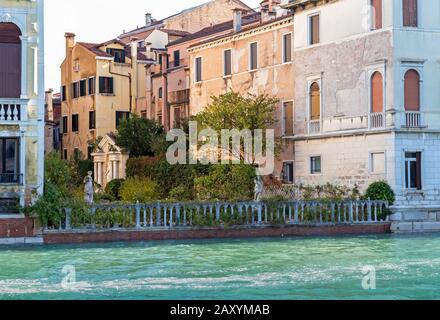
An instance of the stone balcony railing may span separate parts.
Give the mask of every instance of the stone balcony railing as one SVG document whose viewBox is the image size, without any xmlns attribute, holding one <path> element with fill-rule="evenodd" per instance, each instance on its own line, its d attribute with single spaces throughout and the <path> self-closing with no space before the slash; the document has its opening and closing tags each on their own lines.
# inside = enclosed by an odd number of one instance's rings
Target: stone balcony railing
<svg viewBox="0 0 440 320">
<path fill-rule="evenodd" d="M 415 111 L 406 111 L 404 114 L 404 122 L 403 127 L 408 128 L 422 128 L 423 126 L 422 120 L 422 116 L 421 112 Z"/>
<path fill-rule="evenodd" d="M 23 100 L 17 99 L 0 99 L 0 124 L 12 124 L 27 120 L 27 111 L 26 104 Z"/>
</svg>

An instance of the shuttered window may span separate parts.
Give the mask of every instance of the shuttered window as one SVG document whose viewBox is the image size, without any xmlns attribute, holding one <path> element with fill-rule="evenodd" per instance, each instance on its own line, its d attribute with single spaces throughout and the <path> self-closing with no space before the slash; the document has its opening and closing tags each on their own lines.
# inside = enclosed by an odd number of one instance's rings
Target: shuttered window
<svg viewBox="0 0 440 320">
<path fill-rule="evenodd" d="M 384 0 L 371 0 L 372 14 L 372 28 L 375 29 L 381 29 L 382 27 L 382 17 L 383 13 L 382 12 L 382 1 Z"/>
<path fill-rule="evenodd" d="M 180 128 L 181 126 L 181 108 L 179 107 L 175 107 L 174 110 L 174 128 Z"/>
<path fill-rule="evenodd" d="M 72 132 L 78 132 L 79 130 L 79 115 L 77 114 L 73 115 L 72 116 Z"/>
<path fill-rule="evenodd" d="M 79 82 L 76 82 L 72 83 L 72 89 L 73 97 L 71 98 L 75 99 L 79 97 Z"/>
<path fill-rule="evenodd" d="M 202 57 L 199 57 L 195 59 L 195 82 L 201 82 L 202 80 Z"/>
<path fill-rule="evenodd" d="M 417 27 L 418 25 L 418 0 L 403 0 L 403 26 L 408 27 Z"/>
<path fill-rule="evenodd" d="M 372 75 L 371 80 L 371 112 L 374 113 L 382 113 L 384 109 L 383 100 L 384 102 L 383 87 L 383 78 L 381 73 L 380 72 L 376 72 Z"/>
<path fill-rule="evenodd" d="M 82 97 L 86 96 L 86 86 L 87 82 L 86 80 L 82 80 L 79 82 L 79 86 L 80 96 Z"/>
<path fill-rule="evenodd" d="M 173 52 L 173 61 L 174 67 L 179 67 L 180 65 L 180 52 L 181 51 L 177 50 Z"/>
<path fill-rule="evenodd" d="M 62 125 L 63 134 L 67 134 L 68 132 L 68 118 L 67 116 L 63 116 L 62 121 L 63 119 L 63 127 Z"/>
<path fill-rule="evenodd" d="M 250 70 L 254 70 L 258 68 L 258 44 L 255 42 L 250 44 L 250 52 L 249 56 L 250 60 L 250 64 L 249 66 Z"/>
<path fill-rule="evenodd" d="M 96 115 L 95 111 L 89 111 L 89 129 L 92 130 L 96 128 Z"/>
<path fill-rule="evenodd" d="M 61 97 L 62 101 L 66 101 L 67 97 L 66 87 L 64 84 L 61 88 Z"/>
<path fill-rule="evenodd" d="M 416 70 L 412 69 L 406 72 L 404 80 L 404 91 L 405 111 L 420 111 L 420 75 Z"/>
<path fill-rule="evenodd" d="M 112 77 L 100 77 L 99 80 L 99 93 L 104 94 L 114 94 L 114 86 L 113 82 L 114 82 Z"/>
<path fill-rule="evenodd" d="M 232 52 L 230 49 L 224 51 L 224 76 L 228 76 L 232 74 Z"/>
<path fill-rule="evenodd" d="M 309 17 L 309 37 L 310 35 L 309 44 L 311 45 L 318 44 L 320 41 L 320 16 L 318 15 L 314 15 Z"/>
<path fill-rule="evenodd" d="M 20 39 L 21 33 L 18 27 L 12 23 L 0 23 L 0 98 L 20 98 L 21 92 L 21 41 Z"/>
<path fill-rule="evenodd" d="M 285 34 L 283 37 L 283 63 L 289 62 L 292 61 L 292 35 L 290 32 L 289 34 Z"/>
<path fill-rule="evenodd" d="M 321 116 L 321 96 L 319 83 L 315 82 L 311 85 L 310 90 L 310 106 L 311 120 L 320 120 Z"/>
<path fill-rule="evenodd" d="M 284 117 L 283 121 L 284 135 L 288 136 L 292 136 L 294 133 L 294 117 L 293 102 L 284 102 L 283 105 L 283 113 Z"/>
<path fill-rule="evenodd" d="M 88 79 L 88 94 L 91 95 L 95 94 L 95 79 L 96 78 L 92 77 Z"/>
</svg>

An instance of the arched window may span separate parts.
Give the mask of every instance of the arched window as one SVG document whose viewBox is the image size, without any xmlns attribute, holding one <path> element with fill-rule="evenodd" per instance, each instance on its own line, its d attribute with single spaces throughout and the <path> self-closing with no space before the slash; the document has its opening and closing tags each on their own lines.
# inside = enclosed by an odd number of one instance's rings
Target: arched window
<svg viewBox="0 0 440 320">
<path fill-rule="evenodd" d="M 372 14 L 372 28 L 376 30 L 382 28 L 382 0 L 371 0 Z"/>
<path fill-rule="evenodd" d="M 21 92 L 21 38 L 20 40 L 21 33 L 20 29 L 13 23 L 0 23 L 0 98 L 20 98 Z"/>
<path fill-rule="evenodd" d="M 382 113 L 384 109 L 384 105 L 383 84 L 383 78 L 381 73 L 377 71 L 375 72 L 374 72 L 371 78 L 371 112 L 374 113 Z"/>
<path fill-rule="evenodd" d="M 412 69 L 405 72 L 404 83 L 404 105 L 406 111 L 420 111 L 420 75 L 416 70 Z"/>
<path fill-rule="evenodd" d="M 315 82 L 311 84 L 310 89 L 310 116 L 311 120 L 320 120 L 321 116 L 321 96 L 319 83 Z"/>
</svg>

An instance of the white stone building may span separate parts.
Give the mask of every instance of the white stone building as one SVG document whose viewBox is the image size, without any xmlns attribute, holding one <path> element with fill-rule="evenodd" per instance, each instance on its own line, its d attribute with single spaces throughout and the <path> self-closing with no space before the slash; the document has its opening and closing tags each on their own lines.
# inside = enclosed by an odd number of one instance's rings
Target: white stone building
<svg viewBox="0 0 440 320">
<path fill-rule="evenodd" d="M 44 163 L 44 49 L 43 0 L 0 0 L 0 146 L 0 213 L 7 214 L 11 204 L 18 202 L 22 205 L 28 205 L 36 198 L 43 193 Z"/>
<path fill-rule="evenodd" d="M 437 160 L 440 156 L 440 17 L 440 2 L 436 0 L 294 0 L 285 6 L 294 11 L 294 49 L 295 65 L 294 136 L 284 138 L 295 141 L 295 153 L 293 159 L 296 183 L 319 184 L 329 182 L 353 185 L 357 184 L 364 190 L 372 181 L 387 180 L 395 191 L 397 199 L 396 204 L 402 208 L 409 206 L 429 215 L 440 207 L 440 164 Z"/>
</svg>

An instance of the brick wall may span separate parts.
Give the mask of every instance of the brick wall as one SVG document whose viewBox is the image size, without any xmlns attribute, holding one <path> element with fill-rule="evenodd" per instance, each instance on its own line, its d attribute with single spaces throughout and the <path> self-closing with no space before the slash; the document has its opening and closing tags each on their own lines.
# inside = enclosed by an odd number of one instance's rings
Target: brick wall
<svg viewBox="0 0 440 320">
<path fill-rule="evenodd" d="M 17 238 L 30 237 L 34 236 L 34 220 L 29 218 L 25 218 L 21 219 L 0 219 L 0 238 Z"/>
<path fill-rule="evenodd" d="M 250 238 L 263 237 L 306 236 L 322 236 L 345 235 L 372 234 L 383 234 L 390 233 L 390 223 L 382 223 L 380 224 L 346 225 L 330 226 L 298 226 L 276 227 L 257 227 L 251 228 L 247 227 L 222 229 L 224 228 L 214 228 L 163 230 L 152 230 L 148 231 L 142 230 L 101 231 L 93 232 L 88 231 L 74 232 L 47 232 L 43 235 L 45 244 L 70 244 L 81 243 L 104 242 L 127 241 L 175 240 L 198 239 Z"/>
</svg>

